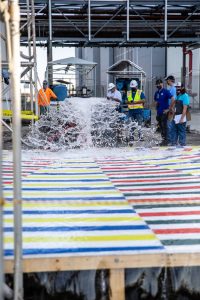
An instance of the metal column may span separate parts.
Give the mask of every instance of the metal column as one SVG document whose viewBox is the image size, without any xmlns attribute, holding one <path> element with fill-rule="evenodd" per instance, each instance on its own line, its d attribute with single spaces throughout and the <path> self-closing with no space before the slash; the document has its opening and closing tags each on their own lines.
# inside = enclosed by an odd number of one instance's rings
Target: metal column
<svg viewBox="0 0 200 300">
<path fill-rule="evenodd" d="M 130 10 L 129 0 L 127 0 L 127 41 L 129 41 L 129 33 L 130 35 L 129 28 L 129 8 Z"/>
<path fill-rule="evenodd" d="M 168 25 L 167 21 L 168 23 L 167 18 L 167 0 L 165 0 L 165 13 L 164 28 L 164 41 L 167 42 L 168 29 Z"/>
<path fill-rule="evenodd" d="M 20 28 L 19 30 L 20 14 L 18 0 L 11 0 L 10 5 L 10 12 L 11 34 L 12 55 L 11 66 L 11 82 L 13 101 L 13 200 L 14 222 L 14 300 L 19 300 L 23 299 L 23 281 L 22 258 L 22 206 L 21 183 L 21 106 L 20 83 Z"/>
<path fill-rule="evenodd" d="M 88 0 L 88 40 L 91 41 L 91 0 Z"/>
<path fill-rule="evenodd" d="M 53 59 L 52 46 L 52 5 L 51 0 L 49 0 L 48 3 L 48 12 L 49 30 L 49 35 L 47 47 L 47 61 L 48 75 L 48 80 L 49 84 L 52 84 L 53 82 L 53 66 L 49 64 L 48 63 L 49 61 L 50 63 Z"/>
</svg>

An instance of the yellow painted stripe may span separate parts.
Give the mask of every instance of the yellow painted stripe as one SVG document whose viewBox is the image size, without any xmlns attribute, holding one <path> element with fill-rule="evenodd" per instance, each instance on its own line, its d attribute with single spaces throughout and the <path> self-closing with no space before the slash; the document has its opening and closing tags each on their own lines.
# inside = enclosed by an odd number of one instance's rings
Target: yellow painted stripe
<svg viewBox="0 0 200 300">
<path fill-rule="evenodd" d="M 113 217 L 110 216 L 106 217 L 81 217 L 77 218 L 73 217 L 74 218 L 68 217 L 70 218 L 64 217 L 59 217 L 55 216 L 55 218 L 51 217 L 52 218 L 42 218 L 37 216 L 34 218 L 28 218 L 24 217 L 23 219 L 23 223 L 46 223 L 48 222 L 51 226 L 51 223 L 56 222 L 62 222 L 66 224 L 66 223 L 71 222 L 103 222 L 103 221 L 107 222 L 120 221 L 118 222 L 124 221 L 128 222 L 141 220 L 142 219 L 138 216 L 128 217 L 119 217 L 121 216 Z M 7 215 L 5 218 L 5 222 L 8 223 L 13 223 L 13 217 L 7 218 Z"/>
<path fill-rule="evenodd" d="M 73 169 L 75 168 L 69 169 L 64 169 L 66 168 L 60 169 L 61 168 L 55 169 L 50 168 L 48 169 L 39 169 L 37 172 L 37 174 L 42 173 L 53 173 L 51 174 L 58 173 L 66 173 L 67 176 L 67 173 L 94 173 L 101 174 L 101 172 L 99 168 L 87 169 L 89 168 L 82 169 L 84 168 L 80 169 Z"/>
<path fill-rule="evenodd" d="M 127 206 L 127 205 L 131 207 L 126 200 L 122 201 L 117 201 L 119 200 L 113 201 L 102 201 L 92 202 L 88 200 L 88 201 L 83 203 L 82 200 L 79 204 L 77 200 L 76 201 L 72 201 L 66 200 L 66 202 L 62 201 L 62 203 L 61 203 L 58 201 L 52 201 L 49 202 L 45 201 L 46 202 L 40 201 L 23 201 L 23 209 L 28 208 L 34 208 L 39 209 L 40 207 L 44 208 L 53 207 L 57 208 L 58 207 L 66 208 L 69 207 L 73 207 L 77 208 L 81 207 L 85 207 L 92 206 L 90 207 L 107 206 Z M 12 208 L 13 206 L 12 202 L 8 202 L 8 200 L 5 205 L 5 207 Z"/>
<path fill-rule="evenodd" d="M 193 167 L 194 165 L 193 166 L 190 162 L 190 164 L 182 164 L 170 165 L 172 166 L 168 165 L 165 167 L 168 169 L 179 169 L 189 167 Z M 195 164 L 195 167 L 200 167 L 200 164 Z M 186 172 L 187 172 L 191 170 L 186 170 Z"/>
<path fill-rule="evenodd" d="M 104 183 L 96 182 L 89 183 L 83 182 L 76 183 L 56 182 L 48 182 L 44 183 L 39 181 L 37 183 L 29 182 L 31 183 L 26 182 L 22 183 L 23 187 L 58 187 L 93 187 L 97 186 L 104 187 L 104 186 L 107 187 L 107 186 L 111 187 L 115 188 L 114 187 L 111 182 L 102 182 Z M 9 185 L 10 187 L 13 185 Z"/>
<path fill-rule="evenodd" d="M 128 235 L 108 236 L 69 236 L 71 237 L 63 236 L 62 237 L 56 236 L 50 237 L 46 237 L 40 236 L 42 237 L 24 237 L 23 239 L 23 243 L 44 243 L 55 242 L 53 243 L 62 242 L 104 242 L 125 241 L 138 241 L 153 240 L 157 240 L 156 236 L 153 234 L 142 234 L 138 235 Z M 12 243 L 13 241 L 13 237 L 6 237 L 5 239 L 5 243 Z"/>
<path fill-rule="evenodd" d="M 48 197 L 52 196 L 54 198 L 58 196 L 68 197 L 70 196 L 75 197 L 80 196 L 78 197 L 85 196 L 94 196 L 98 195 L 102 196 L 102 197 L 107 195 L 122 196 L 122 194 L 118 191 L 113 188 L 113 190 L 109 191 L 97 191 L 55 191 L 32 191 L 22 191 L 24 197 L 38 196 L 47 198 Z M 12 196 L 12 192 L 5 192 L 5 197 L 7 197 Z M 59 198 L 58 199 L 59 201 Z"/>
</svg>

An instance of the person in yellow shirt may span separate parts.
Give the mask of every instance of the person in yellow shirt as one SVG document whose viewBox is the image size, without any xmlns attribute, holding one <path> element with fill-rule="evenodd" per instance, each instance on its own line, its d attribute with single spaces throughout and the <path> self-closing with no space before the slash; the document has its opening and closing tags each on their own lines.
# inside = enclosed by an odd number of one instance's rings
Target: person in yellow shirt
<svg viewBox="0 0 200 300">
<path fill-rule="evenodd" d="M 57 99 L 57 97 L 53 91 L 48 87 L 48 83 L 45 79 L 43 82 L 43 88 L 40 89 L 38 93 L 38 104 L 40 112 L 40 115 L 44 114 L 49 112 L 49 110 L 51 98 L 56 99 Z"/>
</svg>

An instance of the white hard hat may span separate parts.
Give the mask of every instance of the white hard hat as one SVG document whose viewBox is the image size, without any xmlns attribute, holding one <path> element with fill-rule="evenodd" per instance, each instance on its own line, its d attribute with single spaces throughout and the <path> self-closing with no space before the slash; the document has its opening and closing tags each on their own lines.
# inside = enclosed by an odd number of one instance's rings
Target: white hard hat
<svg viewBox="0 0 200 300">
<path fill-rule="evenodd" d="M 130 83 L 130 87 L 133 88 L 138 86 L 138 84 L 136 80 L 132 80 Z"/>
<path fill-rule="evenodd" d="M 115 84 L 111 83 L 109 83 L 108 87 L 108 91 L 113 89 L 114 87 L 115 89 Z"/>
<path fill-rule="evenodd" d="M 177 87 L 181 87 L 181 82 L 178 82 L 174 85 Z"/>
</svg>

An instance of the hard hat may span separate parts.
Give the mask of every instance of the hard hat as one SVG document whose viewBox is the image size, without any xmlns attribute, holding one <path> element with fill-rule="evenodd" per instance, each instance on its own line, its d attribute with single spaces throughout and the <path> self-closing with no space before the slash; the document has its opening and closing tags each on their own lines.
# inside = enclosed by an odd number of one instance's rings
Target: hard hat
<svg viewBox="0 0 200 300">
<path fill-rule="evenodd" d="M 108 91 L 113 89 L 114 87 L 115 89 L 115 84 L 113 83 L 109 83 L 108 87 Z"/>
<path fill-rule="evenodd" d="M 172 75 L 170 75 L 166 77 L 165 80 L 171 80 L 169 81 L 175 82 L 175 77 Z"/>
<path fill-rule="evenodd" d="M 181 82 L 178 82 L 174 85 L 177 87 L 181 87 L 181 85 L 182 87 Z"/>
<path fill-rule="evenodd" d="M 132 80 L 130 83 L 130 87 L 133 88 L 138 86 L 138 84 L 136 80 Z"/>
</svg>

